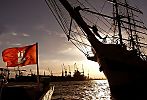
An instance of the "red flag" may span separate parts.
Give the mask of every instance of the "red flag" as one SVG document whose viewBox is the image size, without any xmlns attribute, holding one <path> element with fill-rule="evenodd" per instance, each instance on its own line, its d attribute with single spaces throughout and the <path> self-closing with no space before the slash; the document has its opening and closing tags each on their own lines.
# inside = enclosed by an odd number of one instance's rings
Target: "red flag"
<svg viewBox="0 0 147 100">
<path fill-rule="evenodd" d="M 34 44 L 32 45 L 21 47 L 17 47 L 5 49 L 2 53 L 3 61 L 6 62 L 7 62 L 7 67 L 8 67 L 23 66 L 32 64 L 36 64 L 37 62 L 36 56 L 37 54 L 36 55 L 37 51 L 36 53 L 37 47 L 36 49 L 37 45 L 38 44 Z"/>
<path fill-rule="evenodd" d="M 23 50 L 20 50 L 24 52 L 24 53 L 23 57 L 22 57 L 20 65 L 23 66 L 32 64 L 36 64 L 37 62 L 36 55 L 36 51 L 37 47 L 36 49 L 36 44 L 28 46 L 27 46 L 23 48 L 20 48 Z"/>
<path fill-rule="evenodd" d="M 6 62 L 7 62 L 7 67 L 13 66 L 17 66 L 18 64 L 18 49 L 16 48 L 7 48 L 9 49 L 5 49 L 2 53 L 3 61 Z"/>
</svg>

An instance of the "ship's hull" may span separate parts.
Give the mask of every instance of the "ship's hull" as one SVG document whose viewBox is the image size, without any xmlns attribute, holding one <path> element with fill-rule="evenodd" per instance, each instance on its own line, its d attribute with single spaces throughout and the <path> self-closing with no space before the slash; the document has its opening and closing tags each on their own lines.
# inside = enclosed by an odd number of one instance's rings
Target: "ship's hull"
<svg viewBox="0 0 147 100">
<path fill-rule="evenodd" d="M 125 100 L 130 99 L 128 100 L 134 99 L 132 100 L 137 99 L 145 100 L 147 99 L 146 96 L 147 84 L 146 80 L 147 74 L 147 70 L 142 70 L 139 68 L 140 66 L 135 66 L 127 64 L 118 63 L 117 61 L 112 61 L 108 63 L 107 64 L 108 70 L 107 68 L 103 68 L 103 71 L 107 78 L 109 83 L 112 97 L 116 99 L 117 100 Z M 134 69 L 128 69 L 124 67 L 134 67 Z M 116 68 L 119 67 L 121 68 Z M 138 67 L 138 69 L 136 68 Z"/>
<path fill-rule="evenodd" d="M 97 61 L 100 65 L 100 68 L 104 73 L 108 80 L 112 97 L 115 100 L 137 100 L 145 100 L 147 99 L 146 95 L 147 85 L 147 62 L 142 60 L 140 57 L 136 56 L 136 52 L 132 51 L 129 51 L 124 48 L 123 48 L 118 45 L 104 44 L 99 47 L 95 48 L 96 52 Z"/>
</svg>

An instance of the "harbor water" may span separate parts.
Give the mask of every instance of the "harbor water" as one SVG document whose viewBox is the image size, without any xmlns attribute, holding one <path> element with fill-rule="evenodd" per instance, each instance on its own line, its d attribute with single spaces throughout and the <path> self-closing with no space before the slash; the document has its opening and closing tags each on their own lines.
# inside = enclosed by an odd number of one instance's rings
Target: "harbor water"
<svg viewBox="0 0 147 100">
<path fill-rule="evenodd" d="M 107 80 L 92 80 L 88 81 L 75 81 L 59 82 L 52 82 L 51 84 L 55 85 L 55 89 L 53 94 L 52 96 L 52 100 L 110 100 L 110 91 L 109 86 Z"/>
</svg>

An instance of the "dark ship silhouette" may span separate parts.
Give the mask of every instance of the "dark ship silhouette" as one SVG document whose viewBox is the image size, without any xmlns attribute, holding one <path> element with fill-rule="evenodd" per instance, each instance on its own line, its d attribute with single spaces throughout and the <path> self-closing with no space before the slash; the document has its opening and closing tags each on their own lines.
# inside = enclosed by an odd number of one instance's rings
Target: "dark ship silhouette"
<svg viewBox="0 0 147 100">
<path fill-rule="evenodd" d="M 97 5 L 94 3 L 90 4 L 88 0 L 74 0 L 76 1 L 68 0 L 45 0 L 57 20 L 59 24 L 67 36 L 68 40 L 69 40 L 80 50 L 85 54 L 88 59 L 97 62 L 100 66 L 100 71 L 103 71 L 108 80 L 110 88 L 111 94 L 112 99 L 117 100 L 146 100 L 147 80 L 147 58 L 145 49 L 147 45 L 145 40 L 147 35 L 145 32 L 147 29 L 144 25 L 144 23 L 139 19 L 139 15 L 144 14 L 140 10 L 130 5 L 127 0 L 103 0 L 105 1 L 100 12 L 92 5 Z M 110 14 L 107 10 L 107 14 L 103 14 L 102 11 L 106 3 L 110 3 L 109 7 L 109 11 L 112 7 L 112 14 Z M 85 52 L 82 47 L 87 47 L 92 48 L 92 57 L 89 52 Z M 95 15 L 97 17 L 91 17 Z M 85 42 L 86 39 L 89 42 Z M 110 9 L 110 4 L 112 6 Z M 85 16 L 88 15 L 88 17 Z"/>
<path fill-rule="evenodd" d="M 52 72 L 51 71 L 51 75 L 49 77 L 48 75 L 50 82 L 54 82 L 67 81 L 83 81 L 88 80 L 88 77 L 84 75 L 84 70 L 82 67 L 83 71 L 81 73 L 78 69 L 78 68 L 75 69 L 73 75 L 71 75 L 70 67 L 69 70 L 69 75 L 66 68 L 64 68 L 64 71 L 62 68 L 62 76 L 54 76 Z"/>
<path fill-rule="evenodd" d="M 34 74 L 29 76 L 24 76 L 19 74 L 14 78 L 10 78 L 9 75 L 10 74 L 12 70 L 10 70 L 6 68 L 0 68 L 0 91 L 1 89 L 0 96 L 0 100 L 21 100 L 19 99 L 24 100 L 51 100 L 51 96 L 52 96 L 54 90 L 54 86 L 52 86 L 50 85 L 50 81 L 44 77 L 40 75 L 40 82 L 38 86 L 37 79 L 37 75 Z M 16 70 L 20 72 L 25 71 L 23 70 Z"/>
<path fill-rule="evenodd" d="M 54 90 L 54 86 L 49 84 L 51 83 L 45 78 L 39 75 L 38 58 L 38 43 L 35 44 L 23 47 L 18 47 L 8 48 L 3 51 L 2 54 L 3 61 L 7 63 L 6 67 L 4 67 L 0 68 L 0 100 L 38 100 L 43 100 L 47 99 L 50 100 Z M 28 65 L 32 65 L 30 64 L 36 64 L 36 69 L 37 75 L 33 75 L 33 74 L 25 76 L 24 77 L 22 71 L 27 71 L 25 70 L 20 70 L 20 67 Z M 12 70 L 16 73 L 16 74 L 14 78 L 9 77 L 12 68 L 15 68 Z M 30 62 L 25 64 L 23 63 L 27 61 L 29 61 Z M 24 57 L 25 61 L 21 61 L 23 60 Z M 29 59 L 26 59 L 26 55 L 27 57 Z M 17 70 L 15 70 L 15 69 L 17 66 Z M 19 64 L 24 64 L 22 65 Z M 11 68 L 9 68 L 10 66 Z M 31 63 L 32 62 L 34 63 Z"/>
</svg>

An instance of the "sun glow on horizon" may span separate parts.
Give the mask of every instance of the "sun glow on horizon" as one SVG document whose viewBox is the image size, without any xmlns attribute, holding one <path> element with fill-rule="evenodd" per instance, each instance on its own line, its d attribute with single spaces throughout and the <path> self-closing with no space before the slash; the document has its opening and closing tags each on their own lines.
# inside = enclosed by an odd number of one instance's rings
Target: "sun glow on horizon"
<svg viewBox="0 0 147 100">
<path fill-rule="evenodd" d="M 87 69 L 85 70 L 88 70 L 89 76 L 92 78 L 105 78 L 105 76 L 102 71 L 101 73 L 99 70 L 100 67 L 98 63 L 93 61 L 87 60 L 83 60 L 85 61 L 81 61 L 83 62 L 85 67 L 83 67 Z"/>
</svg>

